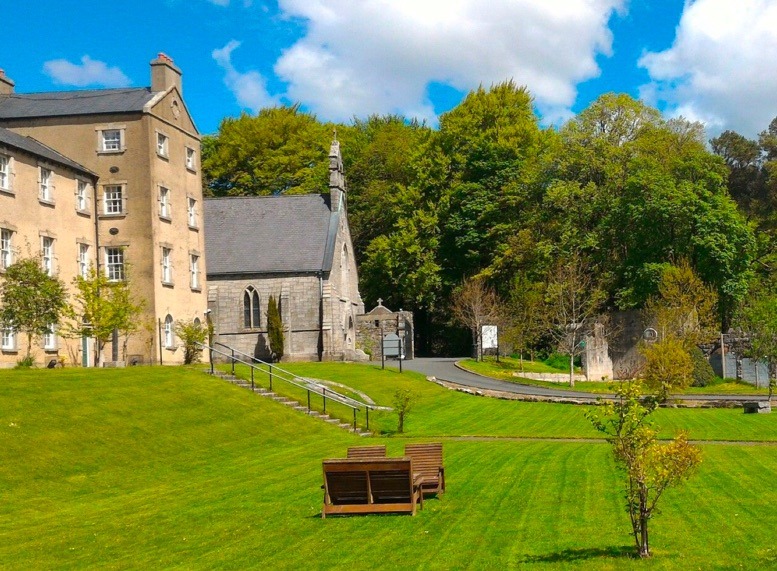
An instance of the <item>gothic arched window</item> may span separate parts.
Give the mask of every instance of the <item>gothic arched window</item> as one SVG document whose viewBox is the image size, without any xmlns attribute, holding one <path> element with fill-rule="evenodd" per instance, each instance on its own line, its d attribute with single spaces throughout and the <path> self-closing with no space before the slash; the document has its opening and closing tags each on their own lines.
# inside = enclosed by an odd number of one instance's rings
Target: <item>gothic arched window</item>
<svg viewBox="0 0 777 571">
<path fill-rule="evenodd" d="M 243 302 L 244 324 L 245 328 L 260 328 L 260 303 L 258 291 L 253 286 L 249 286 L 244 293 Z"/>
</svg>

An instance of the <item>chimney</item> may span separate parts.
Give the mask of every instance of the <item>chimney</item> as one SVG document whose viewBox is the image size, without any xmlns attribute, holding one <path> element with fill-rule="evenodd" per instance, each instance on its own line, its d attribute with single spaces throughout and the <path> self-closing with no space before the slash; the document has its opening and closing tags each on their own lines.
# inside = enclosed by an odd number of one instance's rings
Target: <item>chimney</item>
<svg viewBox="0 0 777 571">
<path fill-rule="evenodd" d="M 14 93 L 14 89 L 15 83 L 11 79 L 7 77 L 4 70 L 0 68 L 0 95 L 9 95 Z"/>
<path fill-rule="evenodd" d="M 182 95 L 182 84 L 181 80 L 182 72 L 178 67 L 174 65 L 172 58 L 160 52 L 155 60 L 151 61 L 151 90 L 155 92 L 165 91 L 174 85 L 178 90 Z"/>
<path fill-rule="evenodd" d="M 336 138 L 336 133 L 335 131 L 329 154 L 329 183 L 331 207 L 334 212 L 345 208 L 346 188 L 343 165 L 339 142 Z"/>
</svg>

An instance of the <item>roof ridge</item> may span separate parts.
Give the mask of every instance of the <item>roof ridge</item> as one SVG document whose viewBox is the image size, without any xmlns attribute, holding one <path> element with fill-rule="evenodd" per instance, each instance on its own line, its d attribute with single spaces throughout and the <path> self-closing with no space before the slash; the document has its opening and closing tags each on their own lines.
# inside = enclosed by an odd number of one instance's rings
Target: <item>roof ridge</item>
<svg viewBox="0 0 777 571">
<path fill-rule="evenodd" d="M 145 86 L 143 87 L 107 88 L 81 89 L 50 91 L 24 92 L 16 92 L 9 94 L 0 96 L 1 97 L 6 97 L 10 99 L 22 99 L 26 96 L 44 95 L 79 94 L 92 93 L 96 96 L 102 94 L 106 94 L 110 92 L 145 91 L 152 92 L 150 86 Z"/>
</svg>

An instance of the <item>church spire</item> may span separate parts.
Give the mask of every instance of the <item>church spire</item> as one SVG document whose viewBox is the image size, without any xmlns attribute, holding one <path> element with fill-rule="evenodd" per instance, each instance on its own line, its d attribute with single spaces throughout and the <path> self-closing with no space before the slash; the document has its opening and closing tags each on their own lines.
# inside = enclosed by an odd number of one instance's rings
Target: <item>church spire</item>
<svg viewBox="0 0 777 571">
<path fill-rule="evenodd" d="M 331 206 L 333 210 L 345 209 L 346 195 L 346 186 L 342 158 L 340 150 L 340 146 L 335 128 L 333 135 L 333 140 L 331 145 L 329 155 L 329 183 Z"/>
</svg>

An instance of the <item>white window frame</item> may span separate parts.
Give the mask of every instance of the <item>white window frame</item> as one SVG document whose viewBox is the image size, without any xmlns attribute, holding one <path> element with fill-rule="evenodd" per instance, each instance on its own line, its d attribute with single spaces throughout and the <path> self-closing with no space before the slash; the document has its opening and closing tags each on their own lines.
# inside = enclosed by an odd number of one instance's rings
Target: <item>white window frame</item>
<svg viewBox="0 0 777 571">
<path fill-rule="evenodd" d="M 76 181 L 76 210 L 80 212 L 84 212 L 88 211 L 88 192 L 89 184 L 86 180 L 78 179 Z"/>
<path fill-rule="evenodd" d="M 156 146 L 157 153 L 160 157 L 169 158 L 169 137 L 161 132 L 157 131 L 156 134 L 157 135 Z"/>
<path fill-rule="evenodd" d="M 116 153 L 124 151 L 124 129 L 118 128 L 107 128 L 99 131 L 100 140 L 99 145 L 100 152 L 109 153 Z M 112 136 L 109 139 L 109 134 L 116 134 L 116 137 Z"/>
<path fill-rule="evenodd" d="M 6 228 L 0 228 L 0 270 L 5 270 L 14 262 L 13 239 L 14 231 Z"/>
<path fill-rule="evenodd" d="M 170 219 L 171 217 L 170 192 L 169 187 L 159 186 L 159 194 L 160 210 L 159 214 L 161 218 Z"/>
<path fill-rule="evenodd" d="M 43 269 L 48 276 L 54 276 L 54 238 L 47 236 L 41 236 L 41 251 L 42 265 Z"/>
<path fill-rule="evenodd" d="M 52 196 L 53 184 L 53 178 L 54 174 L 52 169 L 40 165 L 39 170 L 39 200 L 47 202 L 52 202 L 53 200 Z"/>
<path fill-rule="evenodd" d="M 172 284 L 172 264 L 171 260 L 172 248 L 162 247 L 162 282 L 166 284 Z"/>
<path fill-rule="evenodd" d="M 85 279 L 89 278 L 88 277 L 90 264 L 89 259 L 89 245 L 84 243 L 78 243 L 78 275 Z"/>
<path fill-rule="evenodd" d="M 11 157 L 8 155 L 0 154 L 0 189 L 8 191 L 12 190 L 11 177 Z"/>
<path fill-rule="evenodd" d="M 115 282 L 122 281 L 125 279 L 124 252 L 123 248 L 119 247 L 107 247 L 104 249 L 105 263 L 105 268 L 106 276 L 110 282 Z"/>
<path fill-rule="evenodd" d="M 174 349 L 174 335 L 173 320 L 172 316 L 168 314 L 165 319 L 164 324 L 164 347 L 168 349 Z"/>
<path fill-rule="evenodd" d="M 107 184 L 103 186 L 103 215 L 113 216 L 122 215 L 125 213 L 124 205 L 125 197 L 125 186 L 121 184 Z"/>
<path fill-rule="evenodd" d="M 195 198 L 187 197 L 187 212 L 188 226 L 192 228 L 197 228 L 198 226 L 196 207 L 197 202 Z"/>
<path fill-rule="evenodd" d="M 190 289 L 200 289 L 199 270 L 199 256 L 195 254 L 190 254 Z"/>
<path fill-rule="evenodd" d="M 53 351 L 57 350 L 57 341 L 56 328 L 54 324 L 50 324 L 48 330 L 42 337 L 42 343 L 44 350 L 49 351 Z"/>
<path fill-rule="evenodd" d="M 185 149 L 185 160 L 186 168 L 191 171 L 196 171 L 196 150 L 192 148 L 187 146 Z"/>
<path fill-rule="evenodd" d="M 12 327 L 5 327 L 0 330 L 0 349 L 7 351 L 14 351 L 17 349 L 16 338 L 16 330 Z"/>
</svg>

